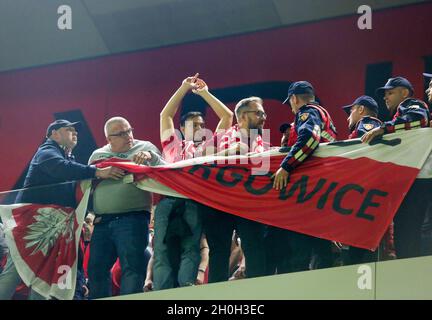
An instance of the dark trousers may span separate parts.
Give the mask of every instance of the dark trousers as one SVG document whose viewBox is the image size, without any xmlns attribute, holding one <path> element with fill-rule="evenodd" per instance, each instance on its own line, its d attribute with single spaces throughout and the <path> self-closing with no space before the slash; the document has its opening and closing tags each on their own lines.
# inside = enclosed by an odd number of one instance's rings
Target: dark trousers
<svg viewBox="0 0 432 320">
<path fill-rule="evenodd" d="M 291 254 L 289 243 L 290 237 L 290 231 L 280 228 L 272 226 L 266 226 L 265 239 L 266 263 L 266 274 L 269 275 L 280 274 L 290 272 L 289 264 L 288 265 Z"/>
<path fill-rule="evenodd" d="M 246 276 L 249 278 L 266 275 L 266 257 L 264 243 L 264 237 L 265 225 L 261 224 L 257 222 L 229 214 L 223 212 L 209 207 L 202 206 L 202 211 L 204 215 L 204 230 L 210 250 L 209 255 L 209 283 L 219 282 L 228 280 L 229 276 L 229 260 L 231 252 L 231 242 L 234 229 L 237 230 L 241 240 L 241 246 L 246 259 Z"/>
<path fill-rule="evenodd" d="M 372 251 L 356 247 L 351 246 L 348 251 L 347 258 L 345 262 L 346 265 L 350 265 L 366 263 L 371 263 L 379 261 L 378 259 L 379 247 L 376 251 Z"/>
<path fill-rule="evenodd" d="M 202 223 L 201 214 L 199 211 L 200 205 L 193 200 L 169 197 L 165 197 L 158 205 L 155 212 L 154 262 L 153 271 L 153 284 L 154 290 L 159 290 L 185 286 L 194 285 L 196 280 L 199 264 L 201 260 L 200 251 L 200 241 L 202 233 Z"/>
<path fill-rule="evenodd" d="M 93 299 L 111 296 L 111 276 L 110 271 L 118 256 L 119 257 L 121 268 L 121 283 L 120 294 L 129 294 L 143 292 L 143 287 L 146 274 L 146 264 L 145 251 L 148 244 L 148 226 L 150 213 L 141 210 L 141 212 L 120 214 L 118 215 L 103 216 L 101 222 L 96 224 L 94 230 L 90 244 L 90 254 L 88 270 L 90 298 Z"/>
<path fill-rule="evenodd" d="M 333 266 L 333 254 L 331 250 L 331 242 L 323 239 L 276 227 L 268 226 L 265 238 L 267 259 L 267 274 L 271 275 L 276 273 L 279 274 L 304 271 L 311 269 L 327 268 Z"/>
<path fill-rule="evenodd" d="M 421 255 L 421 231 L 422 225 L 425 219 L 428 204 L 428 200 L 431 195 L 431 186 L 429 181 L 421 179 L 417 179 L 412 186 L 398 210 L 394 218 L 394 237 L 396 253 L 398 259 L 405 258 L 417 257 Z"/>
<path fill-rule="evenodd" d="M 432 255 L 432 199 L 429 199 L 429 202 L 427 211 L 424 223 L 422 225 L 422 241 L 421 248 L 422 246 L 421 252 L 422 256 L 425 256 Z M 432 186 L 431 189 L 432 191 Z"/>
</svg>

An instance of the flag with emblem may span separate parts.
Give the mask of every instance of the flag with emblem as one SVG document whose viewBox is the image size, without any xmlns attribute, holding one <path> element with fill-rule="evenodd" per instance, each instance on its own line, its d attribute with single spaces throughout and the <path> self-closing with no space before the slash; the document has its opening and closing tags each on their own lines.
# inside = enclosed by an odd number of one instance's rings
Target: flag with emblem
<svg viewBox="0 0 432 320">
<path fill-rule="evenodd" d="M 46 298 L 67 299 L 72 299 L 75 291 L 79 240 L 89 195 L 89 182 L 87 181 L 80 186 L 86 193 L 78 192 L 81 201 L 77 209 L 55 205 L 25 204 L 0 205 L 0 215 L 4 225 L 4 230 L 10 254 L 18 273 L 25 285 L 30 287 L 35 291 Z"/>
</svg>

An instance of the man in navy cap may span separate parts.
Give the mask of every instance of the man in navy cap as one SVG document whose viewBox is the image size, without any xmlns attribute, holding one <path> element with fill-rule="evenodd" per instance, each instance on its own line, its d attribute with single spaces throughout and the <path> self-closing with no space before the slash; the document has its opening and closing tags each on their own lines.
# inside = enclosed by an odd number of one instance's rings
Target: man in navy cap
<svg viewBox="0 0 432 320">
<path fill-rule="evenodd" d="M 75 192 L 75 183 L 59 184 L 63 182 L 95 178 L 109 178 L 118 179 L 122 178 L 124 174 L 123 170 L 114 167 L 110 167 L 101 169 L 95 167 L 77 163 L 72 153 L 73 148 L 77 145 L 78 139 L 78 131 L 81 126 L 80 122 L 70 122 L 66 120 L 56 120 L 48 126 L 46 134 L 46 141 L 39 147 L 30 164 L 23 186 L 25 188 L 55 184 L 59 185 L 34 189 L 28 189 L 19 193 L 16 199 L 16 203 L 58 204 L 63 206 L 76 207 Z"/>
<path fill-rule="evenodd" d="M 320 142 L 327 142 L 334 141 L 336 137 L 336 129 L 328 112 L 322 107 L 315 102 L 315 96 L 314 89 L 310 83 L 306 81 L 300 81 L 291 84 L 288 90 L 288 94 L 287 99 L 282 103 L 288 103 L 295 115 L 294 131 L 289 134 L 293 135 L 296 139 L 287 155 L 282 162 L 280 167 L 274 175 L 274 181 L 273 188 L 280 190 L 286 187 L 289 174 L 309 156 L 311 155 L 318 146 Z M 281 270 L 277 272 L 294 272 L 308 270 L 313 250 L 318 250 L 318 260 L 321 260 L 320 267 L 330 267 L 326 263 L 330 260 L 328 256 L 330 245 L 329 241 L 316 238 L 287 230 L 279 230 L 274 228 L 270 230 L 278 240 L 289 244 L 289 248 L 280 253 L 283 257 L 281 259 Z"/>
<path fill-rule="evenodd" d="M 384 94 L 384 99 L 388 109 L 393 116 L 392 120 L 384 122 L 380 128 L 376 128 L 363 135 L 362 142 L 367 143 L 380 136 L 402 130 L 406 130 L 423 127 L 428 127 L 430 122 L 430 113 L 426 103 L 412 97 L 414 91 L 410 82 L 401 76 L 389 79 L 384 87 L 377 89 L 378 94 Z M 397 258 L 406 258 L 415 257 L 420 255 L 421 241 L 421 226 L 424 220 L 428 203 L 427 199 L 430 192 L 430 187 L 426 179 L 416 179 L 395 215 L 394 220 L 394 241 Z"/>
<path fill-rule="evenodd" d="M 382 121 L 377 118 L 379 109 L 377 102 L 372 97 L 364 95 L 357 98 L 352 104 L 342 107 L 342 108 L 349 116 L 347 119 L 350 132 L 348 139 L 361 138 L 366 133 L 375 128 L 379 128 L 382 124 Z M 345 262 L 347 264 L 356 264 L 376 261 L 377 258 L 376 253 L 372 253 L 368 250 L 355 247 L 350 247 Z M 336 242 L 335 244 L 340 248 L 342 247 Z"/>
<path fill-rule="evenodd" d="M 111 178 L 116 180 L 122 178 L 124 174 L 123 170 L 114 167 L 110 167 L 99 169 L 94 166 L 84 165 L 76 162 L 72 153 L 73 148 L 78 144 L 77 129 L 81 128 L 79 122 L 70 122 L 66 120 L 57 120 L 48 126 L 46 134 L 46 140 L 38 149 L 31 161 L 23 186 L 26 189 L 19 192 L 16 199 L 15 203 L 55 204 L 67 207 L 76 207 L 75 190 L 76 183 L 75 180 L 90 179 L 95 177 L 104 179 Z M 17 286 L 21 283 L 21 279 L 12 260 L 11 255 L 9 255 L 3 272 L 0 275 L 0 300 L 11 299 Z M 45 298 L 32 290 L 30 290 L 29 299 L 39 300 Z"/>
<path fill-rule="evenodd" d="M 377 118 L 378 114 L 378 105 L 376 101 L 369 96 L 364 95 L 357 98 L 353 103 L 342 108 L 349 116 L 347 120 L 348 122 L 350 133 L 348 139 L 360 138 L 366 133 L 370 131 L 375 128 L 379 128 L 383 123 Z"/>
<path fill-rule="evenodd" d="M 395 77 L 388 80 L 385 86 L 377 89 L 377 94 L 384 94 L 384 99 L 387 107 L 393 117 L 392 120 L 384 122 L 380 128 L 376 128 L 363 135 L 361 142 L 368 143 L 377 137 L 379 137 L 385 134 L 393 133 L 400 130 L 407 130 L 422 127 L 429 127 L 430 115 L 428 107 L 426 103 L 412 97 L 414 92 L 412 85 L 408 80 L 402 77 Z"/>
<path fill-rule="evenodd" d="M 286 99 L 283 103 L 288 103 L 295 115 L 294 127 L 297 138 L 295 143 L 288 154 L 281 163 L 281 166 L 274 175 L 274 181 L 273 188 L 279 190 L 286 187 L 288 179 L 289 173 L 302 163 L 307 157 L 311 155 L 318 146 L 320 142 L 330 142 L 335 140 L 337 132 L 329 113 L 322 107 L 315 102 L 315 96 L 314 89 L 310 83 L 306 81 L 299 81 L 291 84 L 288 90 L 288 95 Z"/>
</svg>

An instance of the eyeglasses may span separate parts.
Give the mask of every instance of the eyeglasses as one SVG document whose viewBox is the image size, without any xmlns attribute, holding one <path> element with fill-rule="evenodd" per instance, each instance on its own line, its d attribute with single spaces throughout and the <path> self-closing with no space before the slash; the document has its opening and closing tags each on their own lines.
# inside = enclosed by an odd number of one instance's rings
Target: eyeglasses
<svg viewBox="0 0 432 320">
<path fill-rule="evenodd" d="M 130 136 L 133 132 L 134 129 L 132 128 L 127 129 L 129 130 L 124 131 L 114 134 L 109 134 L 109 136 L 122 137 L 122 138 Z"/>
<path fill-rule="evenodd" d="M 255 113 L 256 116 L 262 118 L 267 118 L 267 114 L 265 112 L 257 110 L 258 111 L 245 111 L 245 113 Z"/>
</svg>

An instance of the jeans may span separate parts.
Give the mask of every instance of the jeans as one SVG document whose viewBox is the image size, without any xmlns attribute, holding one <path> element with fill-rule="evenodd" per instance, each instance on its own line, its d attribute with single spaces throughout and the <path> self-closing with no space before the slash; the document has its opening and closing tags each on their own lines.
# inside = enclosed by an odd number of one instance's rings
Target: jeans
<svg viewBox="0 0 432 320">
<path fill-rule="evenodd" d="M 153 272 L 153 284 L 154 290 L 158 290 L 191 285 L 195 284 L 199 265 L 201 259 L 200 252 L 200 241 L 202 233 L 202 222 L 200 213 L 198 209 L 199 205 L 195 201 L 169 197 L 167 197 L 160 202 L 157 207 L 155 213 L 154 261 Z"/>
<path fill-rule="evenodd" d="M 8 254 L 7 261 L 5 266 L 0 276 L 0 300 L 8 300 L 12 299 L 13 295 L 15 294 L 15 290 L 22 281 L 12 260 L 10 254 Z M 30 290 L 28 298 L 30 300 L 45 300 L 47 299 L 33 290 Z"/>
<path fill-rule="evenodd" d="M 149 221 L 150 213 L 143 211 L 140 212 L 128 213 L 116 215 L 114 219 L 103 221 L 95 225 L 90 245 L 90 255 L 88 269 L 90 298 L 93 299 L 111 296 L 111 278 L 110 271 L 117 258 L 119 258 L 121 267 L 121 282 L 120 295 L 143 292 L 143 287 L 146 274 L 146 267 L 145 251 L 148 244 Z"/>
</svg>

